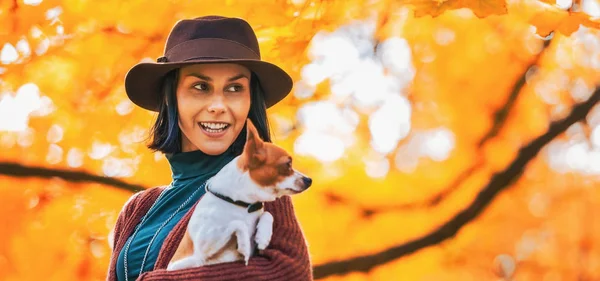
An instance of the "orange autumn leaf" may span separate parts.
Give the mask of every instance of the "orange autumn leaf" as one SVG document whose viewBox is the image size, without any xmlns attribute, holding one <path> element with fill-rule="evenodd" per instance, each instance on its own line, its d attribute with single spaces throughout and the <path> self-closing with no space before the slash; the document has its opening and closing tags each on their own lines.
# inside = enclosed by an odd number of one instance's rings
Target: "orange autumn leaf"
<svg viewBox="0 0 600 281">
<path fill-rule="evenodd" d="M 440 15 L 446 11 L 464 8 L 468 8 L 477 16 L 481 18 L 491 15 L 497 15 L 506 14 L 507 10 L 506 1 L 502 0 L 402 0 L 397 3 L 403 5 L 407 5 L 414 9 L 415 16 L 422 16 L 429 15 L 435 17 Z"/>
<path fill-rule="evenodd" d="M 551 5 L 543 3 L 541 5 L 541 9 L 529 19 L 529 23 L 537 28 L 536 33 L 542 36 L 548 36 L 551 32 L 556 31 L 568 36 L 577 30 L 582 26 L 599 29 L 600 27 L 600 19 L 594 19 L 589 15 L 581 11 L 573 12 L 561 9 L 555 5 Z"/>
<path fill-rule="evenodd" d="M 545 145 L 507 179 L 501 174 L 523 155 L 521 149 L 547 133 L 551 123 L 571 114 L 574 105 L 587 100 L 599 85 L 600 32 L 594 19 L 580 12 L 566 12 L 538 1 L 406 0 L 369 1 L 365 0 L 304 0 L 282 1 L 246 0 L 166 1 L 17 0 L 0 2 L 0 260 L 0 280 L 105 280 L 111 249 L 111 234 L 119 211 L 131 194 L 130 187 L 145 188 L 169 183 L 172 175 L 164 155 L 147 150 L 144 139 L 155 115 L 133 105 L 126 96 L 122 78 L 131 65 L 141 61 L 154 61 L 162 52 L 170 26 L 181 18 L 212 14 L 244 17 L 256 30 L 263 58 L 289 71 L 295 82 L 293 93 L 268 111 L 274 141 L 294 155 L 294 167 L 315 179 L 311 190 L 293 198 L 295 211 L 307 240 L 315 272 L 328 281 L 415 280 L 600 280 L 600 222 L 600 181 L 600 110 L 598 106 Z M 453 233 L 447 223 L 474 203 L 483 210 Z M 478 203 L 486 185 L 499 178 L 507 185 L 487 204 Z M 349 266 L 334 275 L 328 266 L 359 257 L 376 263 L 375 267 Z M 435 236 L 414 248 L 405 245 L 440 230 L 446 237 Z M 541 33 L 557 31 L 550 41 L 542 40 L 530 30 L 533 23 Z M 402 245 L 415 251 L 401 256 L 388 251 Z"/>
</svg>

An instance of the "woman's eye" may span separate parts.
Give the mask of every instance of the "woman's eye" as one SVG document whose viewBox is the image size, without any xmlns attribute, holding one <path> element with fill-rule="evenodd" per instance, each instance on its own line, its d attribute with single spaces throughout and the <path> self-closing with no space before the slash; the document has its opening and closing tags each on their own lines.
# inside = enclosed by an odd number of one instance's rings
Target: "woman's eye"
<svg viewBox="0 0 600 281">
<path fill-rule="evenodd" d="M 233 85 L 228 88 L 227 87 L 227 91 L 232 92 L 238 92 L 242 90 L 244 88 L 240 85 Z"/>
<path fill-rule="evenodd" d="M 194 88 L 201 91 L 207 91 L 209 88 L 207 84 L 205 83 L 199 83 L 194 85 Z"/>
</svg>

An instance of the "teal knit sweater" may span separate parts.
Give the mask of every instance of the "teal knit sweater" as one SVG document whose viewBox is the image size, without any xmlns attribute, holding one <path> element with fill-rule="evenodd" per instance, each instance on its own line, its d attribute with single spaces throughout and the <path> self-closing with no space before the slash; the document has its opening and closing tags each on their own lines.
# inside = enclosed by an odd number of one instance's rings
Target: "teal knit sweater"
<svg viewBox="0 0 600 281">
<path fill-rule="evenodd" d="M 145 220 L 140 226 L 129 248 L 127 260 L 128 268 L 128 280 L 133 281 L 139 276 L 143 258 L 152 238 L 161 225 L 188 199 L 193 192 L 202 186 L 204 182 L 212 176 L 233 159 L 236 155 L 231 148 L 222 154 L 217 156 L 208 155 L 200 151 L 185 152 L 167 156 L 172 172 L 172 181 L 165 193 L 148 212 Z M 205 192 L 202 188 L 188 202 L 162 229 L 152 243 L 148 252 L 144 265 L 143 272 L 151 271 L 154 267 L 158 254 L 165 239 L 171 230 L 199 199 Z M 125 280 L 124 259 L 126 248 L 124 246 L 118 257 L 116 266 L 117 280 Z M 125 245 L 134 237 L 130 236 Z"/>
</svg>

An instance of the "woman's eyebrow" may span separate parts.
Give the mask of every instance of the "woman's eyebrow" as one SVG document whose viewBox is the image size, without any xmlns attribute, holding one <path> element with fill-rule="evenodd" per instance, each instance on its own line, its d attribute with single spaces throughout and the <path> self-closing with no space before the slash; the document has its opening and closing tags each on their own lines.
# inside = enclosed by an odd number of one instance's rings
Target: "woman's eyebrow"
<svg viewBox="0 0 600 281">
<path fill-rule="evenodd" d="M 243 78 L 245 78 L 249 80 L 251 79 L 244 74 L 238 74 L 238 75 L 231 77 L 228 79 L 229 82 L 237 80 Z"/>
<path fill-rule="evenodd" d="M 199 73 L 191 73 L 187 76 L 191 76 L 196 77 L 203 80 L 209 81 L 213 81 L 214 80 L 210 77 Z M 229 82 L 237 80 L 241 78 L 245 78 L 249 80 L 249 77 L 244 74 L 238 74 L 228 79 Z"/>
</svg>

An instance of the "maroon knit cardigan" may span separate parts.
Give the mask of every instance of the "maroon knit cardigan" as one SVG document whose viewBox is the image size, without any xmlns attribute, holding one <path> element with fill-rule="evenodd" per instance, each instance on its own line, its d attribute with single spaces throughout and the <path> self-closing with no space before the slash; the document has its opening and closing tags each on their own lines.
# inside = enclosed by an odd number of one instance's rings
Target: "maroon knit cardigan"
<svg viewBox="0 0 600 281">
<path fill-rule="evenodd" d="M 153 271 L 142 273 L 137 280 L 191 280 L 214 281 L 239 280 L 313 280 L 311 263 L 305 239 L 294 213 L 293 205 L 289 196 L 284 196 L 274 202 L 265 203 L 265 210 L 270 212 L 274 216 L 273 234 L 270 244 L 263 254 L 251 257 L 246 267 L 242 261 L 217 264 L 172 271 L 166 271 L 167 266 L 185 233 L 187 225 L 195 206 L 188 212 L 167 236 L 160 251 Z M 126 241 L 143 216 L 149 209 L 164 187 L 155 187 L 134 194 L 125 204 L 119 215 L 115 226 L 113 248 L 106 281 L 116 281 L 116 263 L 118 256 Z"/>
</svg>

